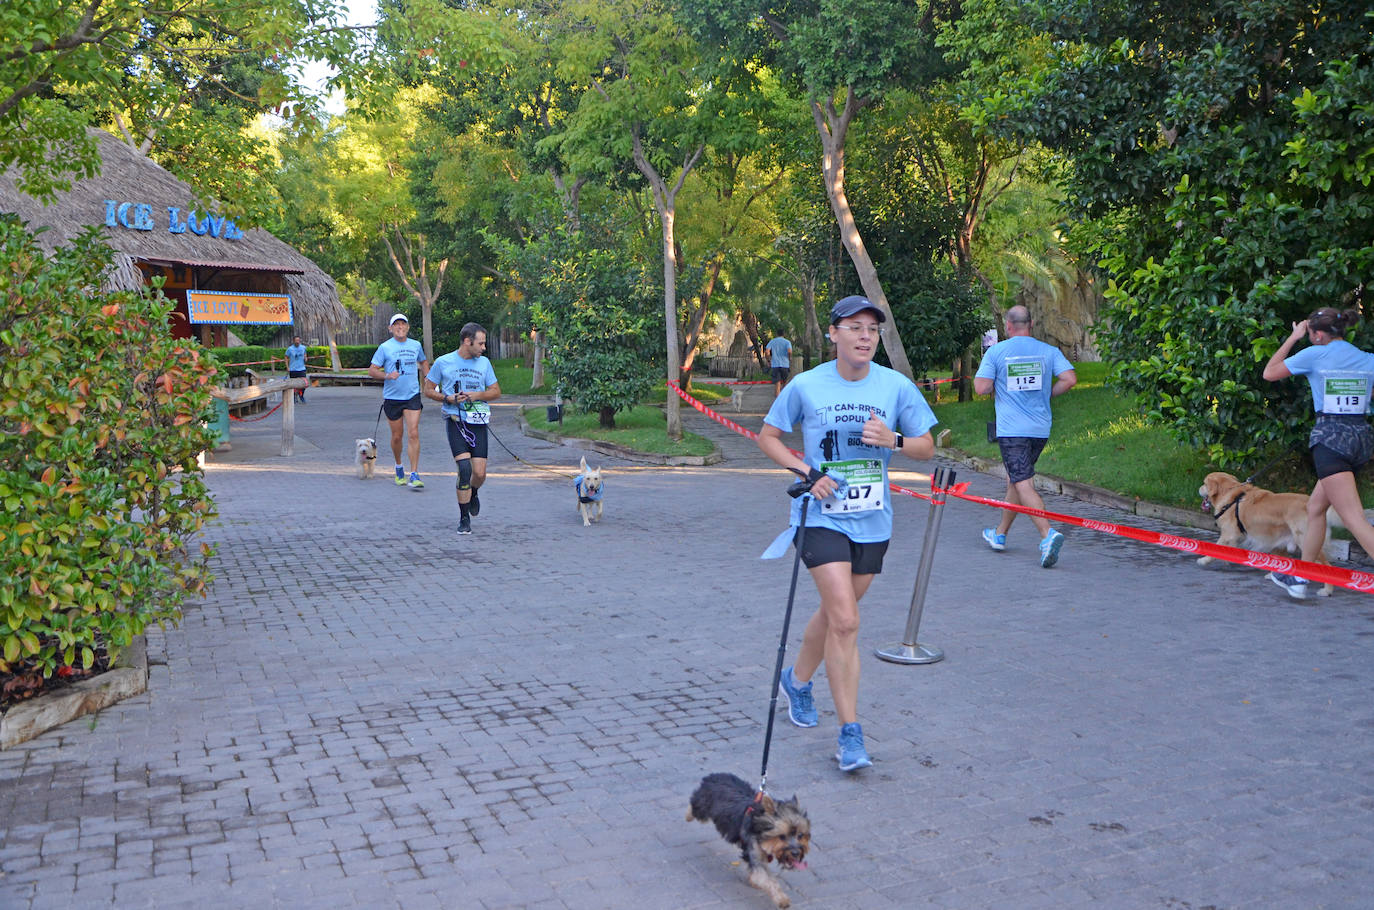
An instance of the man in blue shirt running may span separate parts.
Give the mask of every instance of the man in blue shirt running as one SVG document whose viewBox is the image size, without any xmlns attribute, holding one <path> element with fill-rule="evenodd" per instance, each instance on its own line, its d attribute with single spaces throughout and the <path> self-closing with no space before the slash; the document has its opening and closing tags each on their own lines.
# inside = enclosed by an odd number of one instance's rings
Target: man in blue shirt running
<svg viewBox="0 0 1374 910">
<path fill-rule="evenodd" d="M 307 348 L 303 344 L 300 335 L 295 335 L 292 344 L 285 349 L 288 376 L 292 378 L 301 378 L 307 376 L 306 360 Z M 297 399 L 301 404 L 305 402 L 305 390 L 299 388 L 296 392 Z"/>
<path fill-rule="evenodd" d="M 974 378 L 974 391 L 980 395 L 994 394 L 998 443 L 1007 475 L 1006 502 L 1044 511 L 1044 504 L 1033 484 L 1036 463 L 1047 442 L 1052 424 L 1050 399 L 1071 389 L 1077 382 L 1072 365 L 1057 348 L 1031 337 L 1032 319 L 1026 306 L 1016 305 L 1008 310 L 1003 320 L 1007 338 L 988 349 Z M 1042 536 L 1039 549 L 1041 567 L 1050 568 L 1056 563 L 1065 536 L 1051 527 L 1047 519 L 1033 514 L 1030 518 Z M 1003 509 L 997 527 L 984 529 L 981 535 L 992 550 L 1005 550 L 1006 535 L 1017 513 Z"/>
<path fill-rule="evenodd" d="M 391 447 L 395 460 L 395 481 L 398 486 L 407 485 L 413 490 L 421 490 L 424 485 L 418 474 L 418 462 L 420 450 L 419 421 L 422 409 L 420 378 L 429 366 L 420 342 L 408 338 L 408 320 L 402 313 L 395 313 L 389 323 L 392 338 L 382 343 L 374 354 L 369 367 L 369 377 L 383 380 L 383 409 L 391 431 Z M 403 429 L 411 469 L 408 483 L 402 462 Z"/>
</svg>

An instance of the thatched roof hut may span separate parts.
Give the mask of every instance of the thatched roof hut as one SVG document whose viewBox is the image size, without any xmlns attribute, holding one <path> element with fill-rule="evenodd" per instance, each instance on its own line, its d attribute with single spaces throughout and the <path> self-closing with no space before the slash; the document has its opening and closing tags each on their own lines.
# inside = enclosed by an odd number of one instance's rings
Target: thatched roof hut
<svg viewBox="0 0 1374 910">
<path fill-rule="evenodd" d="M 113 288 L 134 288 L 161 273 L 167 280 L 163 290 L 186 315 L 186 290 L 210 290 L 289 294 L 296 330 L 303 335 L 327 335 L 346 318 L 333 279 L 307 258 L 263 229 L 238 230 L 230 221 L 201 214 L 191 187 L 105 132 L 95 131 L 103 164 L 99 176 L 78 182 L 47 205 L 19 191 L 12 174 L 0 174 L 0 212 L 16 213 L 32 229 L 47 228 L 38 234 L 38 242 L 50 251 L 69 242 L 86 227 L 98 226 L 117 256 L 107 284 Z M 189 324 L 178 334 L 191 334 Z"/>
</svg>

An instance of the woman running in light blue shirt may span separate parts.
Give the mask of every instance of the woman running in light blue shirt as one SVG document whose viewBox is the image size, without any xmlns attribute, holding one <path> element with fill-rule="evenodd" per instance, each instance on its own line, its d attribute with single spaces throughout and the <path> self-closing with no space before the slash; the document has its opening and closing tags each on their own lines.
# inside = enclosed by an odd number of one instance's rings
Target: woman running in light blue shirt
<svg viewBox="0 0 1374 910">
<path fill-rule="evenodd" d="M 1273 382 L 1292 376 L 1307 376 L 1317 417 L 1308 441 L 1318 479 L 1308 501 L 1306 530 L 1302 542 L 1302 560 L 1314 561 L 1326 540 L 1326 511 L 1333 506 L 1342 522 L 1367 553 L 1374 553 L 1374 527 L 1366 520 L 1355 482 L 1355 472 L 1374 456 L 1374 433 L 1367 420 L 1374 369 L 1374 354 L 1366 353 L 1343 339 L 1346 330 L 1359 321 L 1359 310 L 1321 307 L 1304 320 L 1293 324 L 1292 332 L 1266 364 L 1262 377 Z M 1295 598 L 1307 597 L 1308 579 L 1272 572 L 1267 576 Z M 1290 356 L 1292 348 L 1304 337 L 1310 341 L 1310 346 Z"/>
</svg>

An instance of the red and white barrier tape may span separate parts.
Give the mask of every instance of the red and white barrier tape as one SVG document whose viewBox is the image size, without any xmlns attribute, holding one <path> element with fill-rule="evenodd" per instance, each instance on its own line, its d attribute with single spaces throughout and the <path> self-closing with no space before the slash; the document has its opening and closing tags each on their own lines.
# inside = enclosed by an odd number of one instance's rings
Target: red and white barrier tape
<svg viewBox="0 0 1374 910">
<path fill-rule="evenodd" d="M 1374 574 L 1367 573 L 1266 553 L 1222 545 L 1187 537 L 1165 534 L 1117 524 L 1087 519 L 1015 505 L 998 500 L 965 493 L 966 485 L 957 484 L 948 491 L 949 495 L 971 502 L 1038 516 L 1051 520 L 1202 556 L 1207 556 L 1258 569 L 1268 570 L 1368 593 L 1374 592 Z"/>
<path fill-rule="evenodd" d="M 968 494 L 968 482 L 958 482 L 944 491 L 947 495 L 970 502 L 1029 515 L 1202 556 L 1206 556 L 1262 570 L 1267 570 L 1367 593 L 1374 593 L 1374 574 L 1213 543 L 1191 538 L 1159 533 L 1129 526 L 1076 517 L 1012 504 L 996 499 Z M 668 382 L 675 392 L 695 408 L 712 419 L 752 439 L 757 439 L 757 434 L 719 415 L 679 388 L 675 382 Z M 930 496 L 892 483 L 888 486 L 894 492 L 929 501 L 937 505 L 945 504 Z M 936 491 L 932 477 L 932 492 Z"/>
</svg>

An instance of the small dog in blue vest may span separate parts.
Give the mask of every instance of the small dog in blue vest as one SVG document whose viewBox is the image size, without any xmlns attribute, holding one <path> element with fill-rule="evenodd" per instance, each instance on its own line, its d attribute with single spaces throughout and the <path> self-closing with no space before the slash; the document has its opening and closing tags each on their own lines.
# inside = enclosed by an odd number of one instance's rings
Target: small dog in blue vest
<svg viewBox="0 0 1374 910">
<path fill-rule="evenodd" d="M 580 461 L 580 474 L 574 478 L 574 484 L 577 495 L 577 509 L 582 518 L 584 526 L 590 526 L 592 520 L 600 520 L 603 509 L 602 501 L 604 492 L 601 468 L 589 468 L 584 455 Z"/>
</svg>

